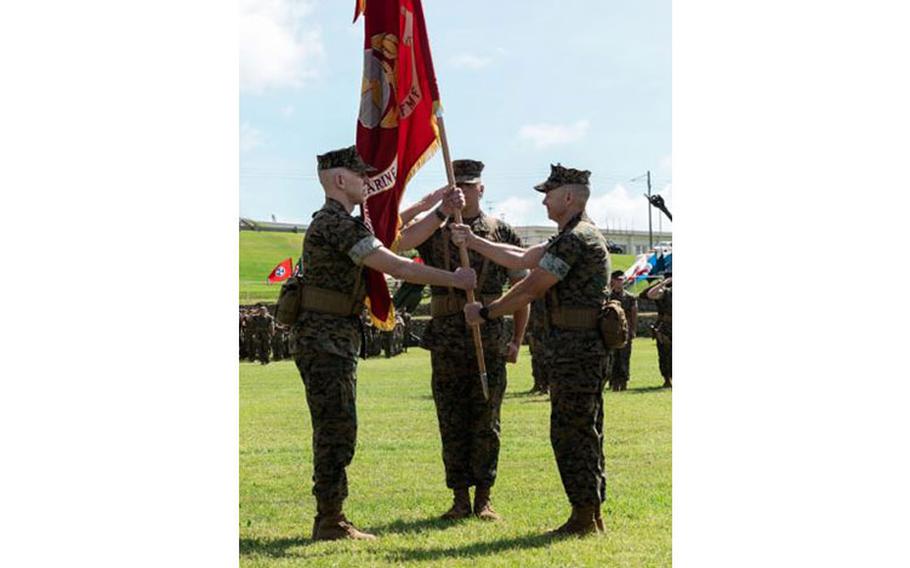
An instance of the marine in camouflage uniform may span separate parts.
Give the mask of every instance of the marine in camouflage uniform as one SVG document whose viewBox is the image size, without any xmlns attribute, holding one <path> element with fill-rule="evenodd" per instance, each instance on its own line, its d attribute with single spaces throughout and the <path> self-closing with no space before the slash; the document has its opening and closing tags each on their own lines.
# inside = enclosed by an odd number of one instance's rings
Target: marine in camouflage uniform
<svg viewBox="0 0 910 568">
<path fill-rule="evenodd" d="M 363 256 L 376 248 L 378 241 L 363 223 L 349 214 L 339 202 L 329 199 L 321 210 L 315 213 L 304 238 L 302 281 L 306 290 L 318 289 L 330 291 L 348 299 L 353 311 L 349 316 L 317 311 L 307 304 L 292 329 L 292 349 L 295 354 L 295 361 L 304 383 L 313 426 L 313 446 L 314 452 L 313 493 L 319 502 L 342 503 L 348 494 L 345 469 L 353 458 L 357 432 L 356 401 L 356 358 L 360 351 L 361 333 L 359 315 L 353 313 L 354 305 L 363 301 L 365 289 L 361 266 Z"/>
<path fill-rule="evenodd" d="M 390 358 L 399 354 L 403 351 L 404 329 L 404 321 L 401 314 L 396 313 L 395 324 L 394 328 L 390 331 L 384 331 L 381 333 L 382 343 L 382 348 L 385 358 Z"/>
<path fill-rule="evenodd" d="M 279 360 L 285 359 L 287 355 L 285 349 L 285 339 L 286 331 L 283 325 L 276 325 L 274 333 L 272 336 L 271 341 L 272 355 L 274 359 Z"/>
<path fill-rule="evenodd" d="M 483 520 L 497 520 L 501 517 L 491 508 L 490 491 L 496 480 L 500 445 L 500 412 L 507 381 L 506 364 L 510 342 L 520 346 L 527 323 L 527 309 L 520 310 L 512 337 L 508 335 L 502 320 L 486 323 L 481 328 L 490 400 L 484 398 L 471 329 L 465 323 L 463 308 L 467 297 L 462 290 L 433 286 L 431 290 L 431 319 L 421 339 L 421 346 L 431 351 L 432 378 L 431 383 L 441 437 L 446 486 L 453 491 L 453 505 L 442 517 L 453 521 L 474 514 Z M 454 160 L 453 165 L 456 182 L 465 193 L 464 223 L 475 233 L 492 241 L 520 246 L 521 240 L 509 224 L 481 212 L 478 201 L 484 190 L 480 178 L 484 165 L 477 160 Z M 470 265 L 479 276 L 474 296 L 486 303 L 500 296 L 506 283 L 519 281 L 527 272 L 523 270 L 510 271 L 488 260 L 478 253 L 469 251 Z M 426 265 L 449 270 L 460 265 L 459 249 L 451 241 L 448 221 L 416 248 Z M 470 501 L 469 487 L 476 487 L 473 510 Z"/>
<path fill-rule="evenodd" d="M 253 317 L 254 332 L 256 337 L 255 341 L 256 347 L 256 356 L 263 365 L 270 363 L 271 346 L 271 342 L 275 327 L 274 319 L 268 311 L 267 306 L 261 306 L 257 315 Z"/>
<path fill-rule="evenodd" d="M 531 361 L 533 383 L 530 393 L 546 394 L 548 390 L 548 381 L 546 375 L 548 366 L 544 360 L 544 352 L 543 345 L 546 326 L 546 304 L 544 298 L 534 300 L 531 304 L 528 328 L 529 344 L 529 349 Z"/>
<path fill-rule="evenodd" d="M 659 366 L 661 374 L 664 379 L 663 387 L 672 388 L 672 273 L 667 273 L 662 281 L 642 291 L 640 296 L 645 296 L 655 301 L 658 312 L 658 320 L 652 327 L 652 331 L 657 343 Z"/>
<path fill-rule="evenodd" d="M 328 197 L 323 207 L 313 215 L 313 219 L 305 234 L 302 253 L 303 274 L 299 277 L 308 296 L 303 297 L 300 315 L 291 330 L 290 347 L 305 387 L 313 430 L 313 493 L 317 500 L 317 514 L 312 532 L 316 539 L 322 520 L 341 514 L 342 505 L 348 494 L 346 469 L 354 457 L 357 429 L 356 398 L 356 368 L 361 346 L 360 314 L 366 293 L 363 257 L 382 246 L 362 220 L 351 215 L 342 203 Z M 320 171 L 340 166 L 353 171 L 366 172 L 355 153 L 336 151 L 318 157 Z M 342 307 L 346 301 L 348 305 L 348 315 L 320 311 L 320 303 L 332 304 L 331 308 Z"/>
<path fill-rule="evenodd" d="M 289 327 L 285 326 L 284 331 L 282 334 L 282 348 L 285 358 L 292 358 L 291 349 L 291 336 Z"/>
<path fill-rule="evenodd" d="M 630 361 L 633 341 L 636 334 L 638 315 L 638 305 L 636 297 L 623 288 L 624 282 L 624 275 L 622 271 L 614 271 L 611 276 L 609 300 L 614 300 L 620 303 L 625 314 L 629 332 L 626 347 L 615 351 L 613 356 L 612 369 L 610 373 L 610 385 L 613 391 L 622 391 L 626 390 L 630 375 Z"/>
<path fill-rule="evenodd" d="M 562 483 L 573 509 L 571 517 L 554 534 L 586 534 L 603 530 L 600 508 L 606 496 L 606 479 L 603 446 L 603 388 L 609 374 L 611 354 L 605 346 L 597 325 L 600 309 L 606 299 L 610 260 L 606 242 L 602 234 L 583 212 L 590 193 L 589 172 L 566 168 L 558 164 L 551 167 L 550 178 L 534 188 L 547 194 L 544 200 L 550 218 L 559 223 L 560 231 L 552 240 L 526 251 L 520 262 L 526 265 L 539 259 L 533 272 L 501 299 L 482 309 L 477 303 L 465 307 L 469 322 L 490 320 L 544 293 L 548 315 L 545 328 L 541 335 L 551 402 L 550 437 Z M 496 258 L 496 249 L 473 237 L 468 240 L 470 246 Z"/>
<path fill-rule="evenodd" d="M 240 360 L 247 358 L 247 351 L 245 335 L 246 335 L 246 327 L 247 323 L 246 319 L 246 315 L 243 309 L 241 307 L 239 314 L 239 356 Z"/>
<path fill-rule="evenodd" d="M 244 315 L 244 327 L 243 334 L 245 349 L 245 357 L 248 361 L 252 362 L 256 360 L 257 349 L 255 327 L 253 320 L 253 314 L 248 311 Z"/>
<path fill-rule="evenodd" d="M 610 259 L 602 233 L 592 224 L 579 216 L 570 221 L 548 247 L 539 266 L 561 279 L 548 295 L 548 310 L 551 315 L 550 329 L 545 341 L 546 358 L 550 366 L 551 442 L 562 481 L 568 498 L 576 513 L 591 508 L 594 515 L 599 515 L 600 505 L 606 500 L 606 477 L 603 447 L 603 386 L 609 378 L 610 356 L 597 329 L 574 329 L 572 324 L 553 321 L 553 311 L 582 309 L 597 312 L 605 298 Z"/>
<path fill-rule="evenodd" d="M 326 194 L 326 204 L 315 214 L 305 236 L 302 253 L 301 310 L 291 331 L 291 349 L 304 384 L 313 428 L 313 492 L 317 500 L 317 512 L 313 527 L 313 538 L 317 540 L 348 539 L 372 539 L 376 537 L 355 528 L 342 512 L 343 502 L 348 495 L 346 468 L 353 459 L 357 435 L 356 386 L 357 357 L 361 348 L 361 316 L 366 290 L 365 264 L 410 279 L 433 271 L 395 256 L 386 250 L 361 219 L 349 214 L 354 205 L 362 202 L 365 177 L 368 169 L 353 146 L 318 156 L 320 179 Z M 473 281 L 473 274 L 445 274 L 445 282 L 464 286 Z"/>
</svg>

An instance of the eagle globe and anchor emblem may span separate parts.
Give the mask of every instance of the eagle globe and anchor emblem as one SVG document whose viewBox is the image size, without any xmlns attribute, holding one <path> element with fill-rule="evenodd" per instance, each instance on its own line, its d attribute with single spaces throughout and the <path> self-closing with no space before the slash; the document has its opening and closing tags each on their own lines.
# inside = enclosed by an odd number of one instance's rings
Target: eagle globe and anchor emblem
<svg viewBox="0 0 910 568">
<path fill-rule="evenodd" d="M 399 118 L 406 119 L 417 106 L 423 97 L 418 81 L 416 56 L 413 48 L 414 36 L 414 13 L 402 6 L 401 13 L 404 19 L 404 26 L 401 43 L 405 48 L 405 55 L 410 54 L 410 88 L 399 104 L 395 94 L 399 57 L 399 39 L 393 33 L 377 33 L 370 38 L 370 48 L 365 50 L 364 73 L 362 85 L 359 120 L 365 128 L 371 129 L 377 126 L 389 129 L 398 127 Z"/>
<path fill-rule="evenodd" d="M 383 128 L 396 128 L 398 123 L 398 112 L 397 105 L 392 103 L 394 91 L 398 51 L 398 39 L 394 34 L 375 34 L 371 39 L 371 49 L 365 51 L 364 71 L 359 119 L 363 126 L 371 129 L 379 126 Z"/>
<path fill-rule="evenodd" d="M 371 36 L 369 45 L 364 54 L 364 67 L 359 114 L 359 122 L 365 129 L 396 129 L 400 121 L 407 119 L 423 99 L 417 75 L 416 55 L 413 48 L 414 36 L 414 13 L 402 7 L 401 13 L 404 23 L 401 40 L 393 33 L 378 33 Z M 396 156 L 382 170 L 371 177 L 365 193 L 368 198 L 393 188 L 398 177 Z M 410 58 L 410 78 L 402 87 L 408 91 L 401 98 L 397 93 L 400 55 Z M 365 221 L 370 228 L 370 221 L 364 205 Z M 400 45 L 404 51 L 400 53 Z"/>
</svg>

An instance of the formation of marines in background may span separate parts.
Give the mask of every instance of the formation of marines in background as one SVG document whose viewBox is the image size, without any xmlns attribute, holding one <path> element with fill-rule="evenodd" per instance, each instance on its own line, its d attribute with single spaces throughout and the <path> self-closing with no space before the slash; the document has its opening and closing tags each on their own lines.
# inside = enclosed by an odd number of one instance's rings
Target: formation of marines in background
<svg viewBox="0 0 910 568">
<path fill-rule="evenodd" d="M 284 359 L 288 353 L 287 328 L 276 323 L 273 316 L 265 305 L 259 306 L 241 306 L 239 315 L 240 335 L 240 359 L 247 359 L 251 361 L 259 361 L 263 364 L 268 364 L 272 358 L 277 359 Z"/>
<path fill-rule="evenodd" d="M 281 360 L 293 358 L 290 349 L 290 328 L 274 321 L 274 306 L 261 305 L 239 306 L 239 359 L 266 364 L 273 360 Z M 368 314 L 365 310 L 361 318 L 363 339 L 360 357 L 365 358 L 381 356 L 389 358 L 407 351 L 410 344 L 408 340 L 410 315 L 406 313 L 396 314 L 396 325 L 392 331 L 384 331 L 374 327 Z"/>
<path fill-rule="evenodd" d="M 356 402 L 357 358 L 365 355 L 362 326 L 366 266 L 404 281 L 431 286 L 431 318 L 420 343 L 431 352 L 431 383 L 440 432 L 446 485 L 453 492 L 453 505 L 440 517 L 451 520 L 472 516 L 493 522 L 502 518 L 492 507 L 491 489 L 496 479 L 500 445 L 500 410 L 506 386 L 506 363 L 515 363 L 527 328 L 535 391 L 549 393 L 551 405 L 550 439 L 562 483 L 572 509 L 569 519 L 550 534 L 555 536 L 592 534 L 605 531 L 600 507 L 606 498 L 606 471 L 603 447 L 603 390 L 608 383 L 613 390 L 625 390 L 629 377 L 629 359 L 638 316 L 636 299 L 623 289 L 622 272 L 613 272 L 605 238 L 584 212 L 590 194 L 589 171 L 553 165 L 547 181 L 537 185 L 549 218 L 557 223 L 560 231 L 545 243 L 525 249 L 511 226 L 480 211 L 483 163 L 475 160 L 454 161 L 456 185 L 434 192 L 434 198 L 417 204 L 424 210 L 441 201 L 432 212 L 415 221 L 409 211 L 395 252 L 417 248 L 425 264 L 414 263 L 383 246 L 352 209 L 362 201 L 371 169 L 351 147 L 317 156 L 319 176 L 326 200 L 308 228 L 303 244 L 299 315 L 287 333 L 288 347 L 304 383 L 313 426 L 313 492 L 318 505 L 312 533 L 315 540 L 376 538 L 351 524 L 342 510 L 348 489 L 346 469 L 353 459 L 357 432 Z M 669 278 L 648 288 L 643 294 L 657 302 L 660 315 L 654 329 L 665 387 L 671 386 L 671 287 Z M 261 354 L 278 332 L 266 307 L 241 317 L 241 351 L 268 362 Z M 611 299 L 619 302 L 629 324 L 628 345 L 622 349 L 609 348 L 598 326 L 602 306 Z M 481 328 L 490 397 L 480 389 L 478 363 L 469 330 L 474 324 Z M 470 268 L 459 267 L 459 247 L 467 248 Z M 462 225 L 450 219 L 455 208 L 463 211 Z M 514 322 L 508 335 L 502 317 L 510 314 Z M 464 290 L 473 290 L 477 301 L 467 304 Z M 468 491 L 475 487 L 473 506 Z"/>
</svg>

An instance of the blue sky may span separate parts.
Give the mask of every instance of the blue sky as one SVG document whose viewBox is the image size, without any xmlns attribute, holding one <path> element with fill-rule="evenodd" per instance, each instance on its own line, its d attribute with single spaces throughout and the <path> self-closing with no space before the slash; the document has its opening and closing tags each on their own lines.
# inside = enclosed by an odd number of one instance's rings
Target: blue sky
<svg viewBox="0 0 910 568">
<path fill-rule="evenodd" d="M 653 192 L 664 196 L 672 211 L 671 130 L 671 0 L 542 0 L 519 2 L 424 0 L 424 8 L 453 158 L 476 158 L 486 163 L 484 209 L 515 225 L 550 225 L 533 185 L 547 177 L 550 162 L 592 171 L 592 195 L 588 211 L 600 227 L 648 229 L 644 178 L 631 181 L 651 169 Z M 351 24 L 354 0 L 240 0 L 240 213 L 247 218 L 307 222 L 323 201 L 315 172 L 315 154 L 354 143 L 362 69 L 363 21 Z M 403 201 L 409 203 L 446 182 L 441 151 L 412 180 Z M 673 226 L 663 218 L 663 230 Z"/>
</svg>

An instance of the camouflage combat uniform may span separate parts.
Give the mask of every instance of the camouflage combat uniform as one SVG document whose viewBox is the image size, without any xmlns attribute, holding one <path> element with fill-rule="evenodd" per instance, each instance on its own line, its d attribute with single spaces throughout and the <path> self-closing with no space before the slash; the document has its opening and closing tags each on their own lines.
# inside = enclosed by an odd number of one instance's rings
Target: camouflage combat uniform
<svg viewBox="0 0 910 568">
<path fill-rule="evenodd" d="M 611 290 L 608 299 L 617 301 L 621 304 L 630 327 L 629 332 L 629 338 L 626 347 L 620 350 L 616 350 L 613 355 L 612 368 L 610 375 L 610 379 L 611 385 L 618 385 L 623 391 L 630 378 L 630 362 L 633 338 L 635 337 L 635 331 L 632 327 L 632 314 L 637 308 L 637 298 L 626 290 L 616 293 Z"/>
<path fill-rule="evenodd" d="M 603 446 L 603 389 L 610 367 L 610 357 L 597 328 L 579 329 L 556 324 L 553 320 L 555 310 L 597 310 L 606 298 L 610 260 L 603 234 L 581 214 L 569 222 L 548 245 L 539 266 L 561 279 L 545 295 L 550 322 L 544 336 L 544 349 L 551 400 L 551 442 L 564 488 L 573 507 L 599 506 L 606 497 L 606 479 Z"/>
<path fill-rule="evenodd" d="M 313 428 L 313 493 L 320 503 L 340 503 L 349 495 L 345 468 L 351 463 L 355 449 L 357 426 L 356 405 L 356 375 L 357 359 L 361 346 L 361 328 L 359 312 L 352 309 L 352 315 L 343 316 L 303 308 L 291 331 L 291 350 L 305 387 Z M 352 305 L 361 304 L 365 295 L 365 279 L 362 266 L 363 257 L 382 246 L 362 221 L 350 215 L 339 202 L 328 198 L 323 208 L 316 213 L 305 235 L 302 260 L 304 289 L 316 288 L 350 296 Z"/>
<path fill-rule="evenodd" d="M 241 311 L 239 318 L 239 356 L 240 360 L 247 358 L 247 348 L 246 333 L 247 319 L 245 314 Z"/>
<path fill-rule="evenodd" d="M 654 326 L 654 335 L 657 341 L 659 366 L 662 377 L 667 379 L 672 377 L 672 286 L 664 288 L 662 297 L 655 301 L 658 311 L 658 321 Z"/>
<path fill-rule="evenodd" d="M 396 314 L 396 322 L 394 328 L 390 331 L 384 331 L 381 333 L 382 343 L 382 348 L 385 358 L 391 358 L 401 353 L 404 349 L 404 321 L 401 314 Z"/>
<path fill-rule="evenodd" d="M 243 337 L 245 348 L 245 357 L 247 360 L 252 362 L 256 360 L 257 348 L 255 326 L 252 315 L 248 314 L 244 317 L 245 321 L 243 333 Z"/>
<path fill-rule="evenodd" d="M 434 314 L 421 339 L 421 346 L 431 351 L 432 388 L 441 436 L 447 488 L 458 489 L 474 486 L 491 487 L 496 479 L 500 442 L 500 410 L 506 386 L 506 359 L 508 342 L 503 319 L 484 323 L 481 327 L 489 390 L 489 402 L 484 399 L 472 335 L 462 309 L 466 296 L 463 290 L 432 286 L 431 291 L 433 302 L 448 302 L 449 315 Z M 470 267 L 476 272 L 478 280 L 474 293 L 477 300 L 489 302 L 502 294 L 503 286 L 509 282 L 510 271 L 469 250 Z M 452 271 L 460 265 L 459 248 L 452 244 L 448 227 L 442 226 L 417 248 L 426 265 Z M 482 213 L 478 217 L 462 219 L 475 234 L 492 241 L 520 245 L 520 239 L 509 224 Z M 510 274 L 519 279 L 525 272 L 515 271 Z"/>
<path fill-rule="evenodd" d="M 546 327 L 545 321 L 546 317 L 546 305 L 544 299 L 536 299 L 531 304 L 527 331 L 532 370 L 533 384 L 531 392 L 545 393 L 549 390 L 546 375 L 547 366 L 544 360 L 543 340 Z"/>
<path fill-rule="evenodd" d="M 284 337 L 286 333 L 282 328 L 276 328 L 274 334 L 272 335 L 271 342 L 272 355 L 274 359 L 279 360 L 284 359 L 286 355 L 284 348 L 285 341 Z"/>
<path fill-rule="evenodd" d="M 269 314 L 262 315 L 258 313 L 253 319 L 256 349 L 255 354 L 262 364 L 266 364 L 270 362 L 271 346 L 271 341 L 275 326 L 273 317 Z"/>
</svg>

